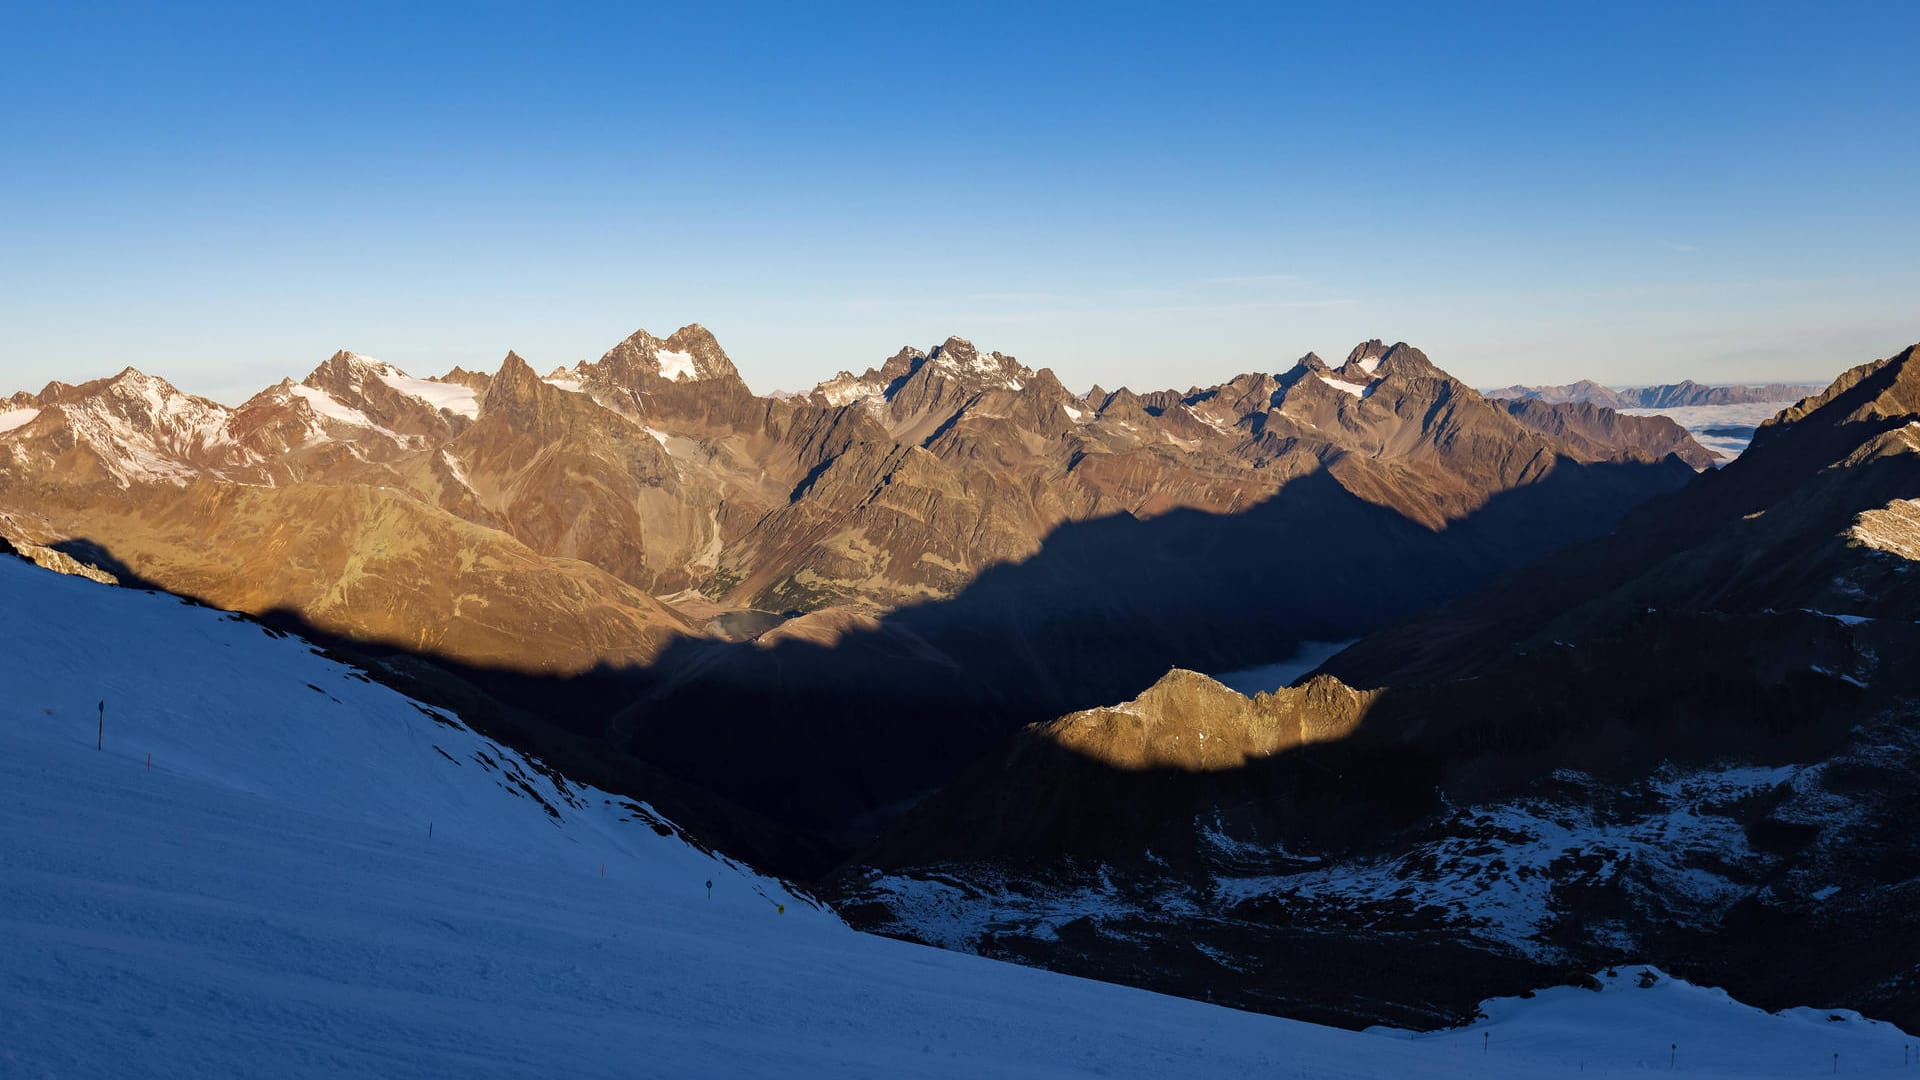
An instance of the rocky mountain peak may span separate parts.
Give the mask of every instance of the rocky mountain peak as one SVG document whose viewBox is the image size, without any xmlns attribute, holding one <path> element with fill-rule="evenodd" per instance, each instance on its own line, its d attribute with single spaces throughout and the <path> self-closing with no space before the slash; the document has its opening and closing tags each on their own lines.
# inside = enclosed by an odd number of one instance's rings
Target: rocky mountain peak
<svg viewBox="0 0 1920 1080">
<path fill-rule="evenodd" d="M 462 455 L 483 457 L 527 436 L 541 441 L 562 434 L 571 427 L 570 418 L 583 409 L 597 409 L 589 399 L 566 391 L 542 378 L 526 360 L 509 350 L 495 373 L 489 378 L 478 421 L 468 428 L 457 444 Z"/>
<path fill-rule="evenodd" d="M 388 373 L 404 376 L 404 372 L 379 360 L 346 350 L 338 350 L 310 373 L 303 381 L 304 385 L 331 393 L 345 400 L 359 395 L 367 381 Z"/>
<path fill-rule="evenodd" d="M 807 397 L 821 404 L 837 406 L 859 401 L 890 401 L 911 379 L 916 386 L 945 379 L 969 392 L 990 389 L 1019 390 L 1034 378 L 1035 372 L 1000 352 L 981 352 L 971 341 L 956 335 L 925 352 L 905 345 L 879 367 L 856 376 L 846 370 L 817 385 Z"/>
<path fill-rule="evenodd" d="M 547 384 L 528 363 L 515 352 L 509 351 L 503 359 L 501 366 L 489 381 L 489 389 L 484 409 L 489 414 L 537 405 L 544 395 L 560 392 Z"/>
<path fill-rule="evenodd" d="M 1762 425 L 1762 429 L 1795 423 L 1838 403 L 1841 408 L 1829 414 L 1834 423 L 1848 423 L 1905 417 L 1920 413 L 1920 344 L 1915 344 L 1888 358 L 1854 368 L 1845 373 L 1824 392 L 1807 398 Z"/>
<path fill-rule="evenodd" d="M 1050 368 L 1043 368 L 1033 372 L 1024 389 L 1048 399 L 1077 399 L 1064 385 Z"/>
<path fill-rule="evenodd" d="M 1404 342 L 1398 342 L 1380 355 L 1376 372 L 1383 375 L 1399 374 L 1404 376 L 1452 379 L 1452 377 L 1431 362 L 1424 352 Z"/>
<path fill-rule="evenodd" d="M 1018 390 L 1033 378 L 1034 372 L 1013 358 L 996 351 L 983 353 L 968 340 L 954 335 L 928 353 L 933 366 L 940 373 L 955 377 L 971 387 Z"/>
<path fill-rule="evenodd" d="M 1336 372 L 1340 377 L 1359 382 L 1369 382 L 1395 375 L 1410 377 L 1452 378 L 1432 363 L 1421 350 L 1402 342 L 1386 347 L 1381 347 L 1378 338 L 1355 347 L 1348 359 Z"/>
<path fill-rule="evenodd" d="M 76 404 L 89 399 L 96 401 L 122 418 L 148 424 L 169 420 L 200 426 L 221 423 L 231 410 L 215 402 L 184 393 L 164 379 L 127 367 L 115 376 L 100 383 L 92 393 L 72 395 Z M 84 386 L 76 389 L 83 391 L 89 388 Z"/>
<path fill-rule="evenodd" d="M 913 346 L 904 345 L 883 363 L 877 372 L 890 377 L 899 377 L 908 374 L 928 357 L 927 353 Z"/>
<path fill-rule="evenodd" d="M 1370 360 L 1375 360 L 1384 356 L 1389 350 L 1382 340 L 1375 338 L 1355 346 L 1348 355 L 1346 362 L 1350 364 Z"/>
<path fill-rule="evenodd" d="M 661 342 L 644 329 L 639 329 L 607 351 L 596 363 L 583 366 L 583 372 L 594 378 L 624 388 L 636 388 L 649 378 L 657 378 L 661 372 L 657 356 Z"/>
<path fill-rule="evenodd" d="M 484 391 L 487 387 L 490 377 L 483 372 L 469 370 L 457 365 L 436 381 L 448 384 L 465 386 L 476 391 Z"/>
<path fill-rule="evenodd" d="M 945 358 L 957 363 L 970 363 L 979 356 L 979 352 L 971 341 L 956 335 L 950 337 L 933 349 L 931 355 L 937 358 Z"/>
<path fill-rule="evenodd" d="M 594 365 L 583 365 L 583 374 L 625 389 L 644 389 L 661 380 L 676 383 L 723 379 L 739 381 L 738 371 L 708 329 L 696 323 L 682 327 L 663 341 L 643 329 L 637 331 L 610 350 Z"/>
<path fill-rule="evenodd" d="M 694 374 L 688 378 L 701 380 L 724 378 L 739 379 L 738 371 L 711 332 L 698 323 L 691 323 L 675 331 L 663 344 L 663 353 L 682 354 L 692 357 Z"/>
<path fill-rule="evenodd" d="M 399 435 L 444 438 L 461 431 L 478 416 L 480 385 L 448 379 L 419 379 L 386 362 L 342 349 L 319 366 L 301 383 L 378 427 Z M 310 400 L 316 407 L 334 412 L 324 401 Z"/>
<path fill-rule="evenodd" d="M 1782 446 L 1793 446 L 1812 463 L 1830 463 L 1842 450 L 1856 447 L 1876 433 L 1902 426 L 1920 416 L 1920 344 L 1913 345 L 1890 357 L 1850 369 L 1833 382 L 1824 392 L 1805 398 L 1760 425 L 1739 464 L 1747 465 L 1749 456 L 1769 458 Z"/>
<path fill-rule="evenodd" d="M 185 483 L 206 468 L 245 465 L 250 457 L 234 440 L 231 430 L 233 411 L 216 402 L 184 393 L 165 380 L 128 367 L 112 377 L 73 386 L 51 386 L 39 399 L 41 405 L 16 409 L 7 418 L 7 431 L 48 433 L 42 456 L 78 484 L 102 473 L 120 488 L 141 482 Z M 29 429 L 27 423 L 42 420 Z"/>
</svg>

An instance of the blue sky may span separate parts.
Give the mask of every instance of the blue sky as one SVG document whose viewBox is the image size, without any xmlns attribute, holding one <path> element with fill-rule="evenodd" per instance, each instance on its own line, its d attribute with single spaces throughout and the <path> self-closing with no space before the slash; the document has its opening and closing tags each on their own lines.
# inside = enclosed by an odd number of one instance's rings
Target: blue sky
<svg viewBox="0 0 1920 1080">
<path fill-rule="evenodd" d="M 1377 337 L 1409 340 L 1473 383 L 1820 378 L 1919 340 L 1920 4 L 1398 4 L 1302 7 L 1090 4 L 1046 7 L 561 6 L 94 7 L 0 4 L 0 385 L 12 390 L 139 367 L 229 401 L 350 347 L 422 373 L 495 364 L 512 347 L 542 368 L 594 357 L 634 328 L 711 327 L 756 389 L 797 388 L 955 333 L 1055 370 L 1071 385 L 1200 385 Z"/>
</svg>

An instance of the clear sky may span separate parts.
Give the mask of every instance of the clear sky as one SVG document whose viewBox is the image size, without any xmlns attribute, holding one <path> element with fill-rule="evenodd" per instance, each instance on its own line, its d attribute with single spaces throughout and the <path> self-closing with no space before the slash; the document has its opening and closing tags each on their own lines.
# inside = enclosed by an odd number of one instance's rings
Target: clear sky
<svg viewBox="0 0 1920 1080">
<path fill-rule="evenodd" d="M 426 375 L 458 364 L 492 369 L 509 347 L 543 368 L 596 356 L 633 329 L 707 324 L 758 390 L 797 387 L 957 333 L 1084 385 L 1186 386 L 1253 369 L 1280 370 L 1310 348 L 1335 359 L 1364 337 L 1408 340 L 1475 385 L 1595 378 L 1614 383 L 1822 378 L 1920 339 L 1920 4 L 1621 3 L 1198 5 L 554 5 L 83 6 L 0 2 L 0 387 L 34 389 L 136 366 L 229 401 L 350 347 Z"/>
</svg>

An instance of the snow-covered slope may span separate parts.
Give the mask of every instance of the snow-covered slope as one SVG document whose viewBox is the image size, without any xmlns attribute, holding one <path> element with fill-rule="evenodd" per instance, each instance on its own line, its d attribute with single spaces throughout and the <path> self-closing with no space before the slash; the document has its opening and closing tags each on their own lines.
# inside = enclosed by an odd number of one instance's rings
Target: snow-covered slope
<svg viewBox="0 0 1920 1080">
<path fill-rule="evenodd" d="M 541 767 L 284 636 L 174 598 L 116 589 L 0 558 L 0 1075 L 9 1077 L 598 1076 L 1533 1076 L 1582 1070 L 1596 1077 L 1664 1064 L 1671 1042 L 1693 1074 L 1755 1076 L 1825 1071 L 1898 1073 L 1904 1035 L 1850 1016 L 1768 1016 L 1676 982 L 1545 992 L 1533 1001 L 1491 1003 L 1486 1025 L 1432 1036 L 1334 1031 L 861 935 L 772 882 L 695 848 L 643 807 L 545 773 Z M 106 700 L 105 750 L 95 750 L 100 700 Z"/>
</svg>

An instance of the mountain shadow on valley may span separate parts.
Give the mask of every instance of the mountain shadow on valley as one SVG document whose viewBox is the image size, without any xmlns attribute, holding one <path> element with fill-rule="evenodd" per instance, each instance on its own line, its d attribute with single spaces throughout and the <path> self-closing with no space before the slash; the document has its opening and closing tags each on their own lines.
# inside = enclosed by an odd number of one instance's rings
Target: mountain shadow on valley
<svg viewBox="0 0 1920 1080">
<path fill-rule="evenodd" d="M 1262 502 L 1230 515 L 1183 509 L 1141 520 L 1124 514 L 1061 525 L 1028 560 L 991 567 L 956 596 L 903 608 L 819 642 L 784 633 L 750 644 L 680 639 L 646 672 L 647 691 L 613 719 L 610 736 L 638 757 L 762 814 L 850 844 L 862 843 L 906 807 L 1026 724 L 1131 696 L 1175 666 L 1222 672 L 1285 658 L 1304 640 L 1347 639 L 1449 599 L 1545 551 L 1607 532 L 1623 508 L 1688 482 L 1693 470 L 1671 458 L 1650 464 L 1560 462 L 1543 480 L 1498 494 L 1469 516 L 1436 531 L 1352 493 L 1326 468 L 1302 475 Z"/>
</svg>

